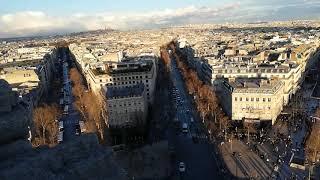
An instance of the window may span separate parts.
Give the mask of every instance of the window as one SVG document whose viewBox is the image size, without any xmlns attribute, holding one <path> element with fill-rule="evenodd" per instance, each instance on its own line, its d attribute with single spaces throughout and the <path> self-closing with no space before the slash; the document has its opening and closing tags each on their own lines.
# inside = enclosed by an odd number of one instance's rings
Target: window
<svg viewBox="0 0 320 180">
<path fill-rule="evenodd" d="M 147 85 L 146 83 L 146 87 L 149 87 L 148 83 Z"/>
<path fill-rule="evenodd" d="M 149 96 L 149 93 L 146 94 Z"/>
<path fill-rule="evenodd" d="M 148 83 L 148 80 L 146 80 L 146 83 Z"/>
<path fill-rule="evenodd" d="M 130 81 L 131 78 L 132 77 L 128 77 Z"/>
<path fill-rule="evenodd" d="M 240 97 L 240 101 L 242 101 L 242 97 Z"/>
<path fill-rule="evenodd" d="M 271 98 L 268 98 L 268 102 L 271 102 Z"/>
<path fill-rule="evenodd" d="M 121 79 L 117 78 L 118 81 Z"/>
<path fill-rule="evenodd" d="M 100 79 L 100 82 L 102 82 L 102 79 Z"/>
<path fill-rule="evenodd" d="M 267 101 L 265 100 L 267 99 L 263 98 L 263 102 Z"/>
<path fill-rule="evenodd" d="M 246 101 L 249 101 L 249 98 L 246 98 Z"/>
<path fill-rule="evenodd" d="M 127 77 L 125 77 L 125 80 L 127 80 Z"/>
<path fill-rule="evenodd" d="M 256 98 L 256 101 L 259 102 L 259 98 Z"/>
<path fill-rule="evenodd" d="M 142 76 L 140 76 L 140 79 L 142 79 Z"/>
<path fill-rule="evenodd" d="M 254 98 L 251 98 L 251 101 L 254 101 Z"/>
<path fill-rule="evenodd" d="M 148 87 L 147 90 L 148 91 L 149 91 Z"/>
<path fill-rule="evenodd" d="M 129 84 L 131 84 L 131 81 L 129 81 Z"/>
<path fill-rule="evenodd" d="M 237 97 L 235 97 L 235 101 L 237 101 Z"/>
<path fill-rule="evenodd" d="M 147 74 L 145 77 L 146 78 L 148 78 Z"/>
</svg>

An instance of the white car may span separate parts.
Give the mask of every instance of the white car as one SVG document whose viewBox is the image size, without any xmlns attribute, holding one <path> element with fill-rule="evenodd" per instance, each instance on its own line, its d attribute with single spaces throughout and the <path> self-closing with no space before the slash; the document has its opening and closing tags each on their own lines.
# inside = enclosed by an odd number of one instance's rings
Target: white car
<svg viewBox="0 0 320 180">
<path fill-rule="evenodd" d="M 185 166 L 184 162 L 180 162 L 179 165 L 179 171 L 181 172 L 185 172 Z"/>
</svg>

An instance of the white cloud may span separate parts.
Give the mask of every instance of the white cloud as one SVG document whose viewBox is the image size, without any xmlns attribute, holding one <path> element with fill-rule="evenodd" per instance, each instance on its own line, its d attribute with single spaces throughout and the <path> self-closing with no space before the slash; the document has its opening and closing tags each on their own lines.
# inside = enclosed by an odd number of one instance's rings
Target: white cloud
<svg viewBox="0 0 320 180">
<path fill-rule="evenodd" d="M 98 29 L 108 27 L 117 29 L 140 28 L 146 28 L 162 26 L 185 23 L 194 23 L 199 22 L 216 17 L 220 14 L 225 14 L 226 12 L 239 6 L 239 3 L 234 3 L 220 8 L 200 7 L 191 6 L 177 9 L 166 9 L 161 11 L 126 13 L 116 13 L 112 14 L 106 13 L 93 14 L 77 13 L 67 17 L 57 16 L 51 16 L 39 11 L 29 11 L 7 14 L 0 16 L 0 37 L 40 35 L 49 34 L 54 32 L 61 33 L 90 30 Z"/>
<path fill-rule="evenodd" d="M 319 0 L 291 0 L 289 4 L 286 0 L 273 0 L 257 3 L 257 0 L 244 0 L 242 1 L 233 3 L 218 7 L 212 7 L 202 6 L 204 7 L 192 6 L 175 9 L 165 9 L 160 11 L 138 12 L 97 13 L 96 14 L 76 13 L 69 16 L 54 16 L 38 11 L 29 11 L 0 15 L 0 38 L 6 37 L 19 36 L 42 35 L 75 32 L 98 29 L 106 27 L 117 29 L 148 28 L 193 23 L 207 23 L 231 21 L 235 22 L 244 21 L 270 20 L 282 18 L 282 19 L 293 19 L 301 17 L 319 17 L 320 13 L 316 11 L 320 6 Z M 308 16 L 302 15 L 305 11 Z M 298 11 L 302 13 L 290 13 Z"/>
</svg>

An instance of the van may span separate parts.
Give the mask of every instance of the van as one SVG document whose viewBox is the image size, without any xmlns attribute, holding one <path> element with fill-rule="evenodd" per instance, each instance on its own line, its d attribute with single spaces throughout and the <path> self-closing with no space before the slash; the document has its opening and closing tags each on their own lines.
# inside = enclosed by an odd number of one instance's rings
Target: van
<svg viewBox="0 0 320 180">
<path fill-rule="evenodd" d="M 65 105 L 64 108 L 64 110 L 63 114 L 67 115 L 69 110 L 69 106 L 67 105 Z"/>
<path fill-rule="evenodd" d="M 59 144 L 63 142 L 63 132 L 60 131 L 58 135 L 58 142 Z"/>
<path fill-rule="evenodd" d="M 63 121 L 59 121 L 59 131 L 64 131 L 64 128 Z"/>
<path fill-rule="evenodd" d="M 183 123 L 182 126 L 182 132 L 184 133 L 188 133 L 188 127 L 187 123 Z"/>
</svg>

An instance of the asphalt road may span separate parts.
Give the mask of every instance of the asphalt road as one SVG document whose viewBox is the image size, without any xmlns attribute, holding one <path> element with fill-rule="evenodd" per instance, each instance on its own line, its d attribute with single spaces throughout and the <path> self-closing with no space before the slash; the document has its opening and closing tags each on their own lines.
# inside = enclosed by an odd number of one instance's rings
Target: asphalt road
<svg viewBox="0 0 320 180">
<path fill-rule="evenodd" d="M 189 131 L 188 133 L 182 133 L 181 129 L 175 129 L 173 128 L 169 134 L 169 143 L 174 149 L 176 156 L 176 172 L 180 175 L 181 179 L 187 180 L 202 179 L 200 180 L 224 179 L 220 174 L 217 164 L 215 155 L 212 150 L 212 144 L 210 144 L 199 120 L 194 109 L 194 107 L 191 102 L 191 99 L 185 89 L 184 82 L 182 76 L 177 68 L 176 62 L 174 58 L 172 58 L 171 69 L 171 77 L 174 85 L 173 89 L 178 89 L 170 92 L 176 91 L 175 92 L 173 99 L 177 105 L 176 117 L 180 123 L 180 127 L 183 123 L 187 123 Z M 178 166 L 179 162 L 184 162 L 186 167 L 186 171 L 180 174 Z M 196 136 L 198 138 L 198 142 L 194 142 L 192 139 L 192 136 Z M 194 122 L 190 122 L 193 117 Z"/>
<path fill-rule="evenodd" d="M 63 135 L 63 141 L 68 141 L 74 139 L 76 136 L 76 127 L 79 123 L 80 115 L 79 113 L 73 105 L 74 99 L 73 95 L 72 94 L 72 87 L 71 83 L 64 83 L 63 88 L 64 90 L 64 94 L 68 97 L 70 102 L 68 104 L 69 105 L 68 114 L 64 114 L 59 121 L 63 121 L 64 128 Z M 66 82 L 70 81 L 69 76 L 69 65 L 65 66 L 61 65 L 63 66 L 62 70 L 62 74 L 64 82 Z M 69 64 L 71 64 L 70 62 L 70 58 L 67 52 L 64 52 L 62 55 L 63 62 L 69 62 Z M 67 103 L 64 100 L 64 104 L 66 105 Z M 64 109 L 64 106 L 61 108 Z"/>
</svg>

